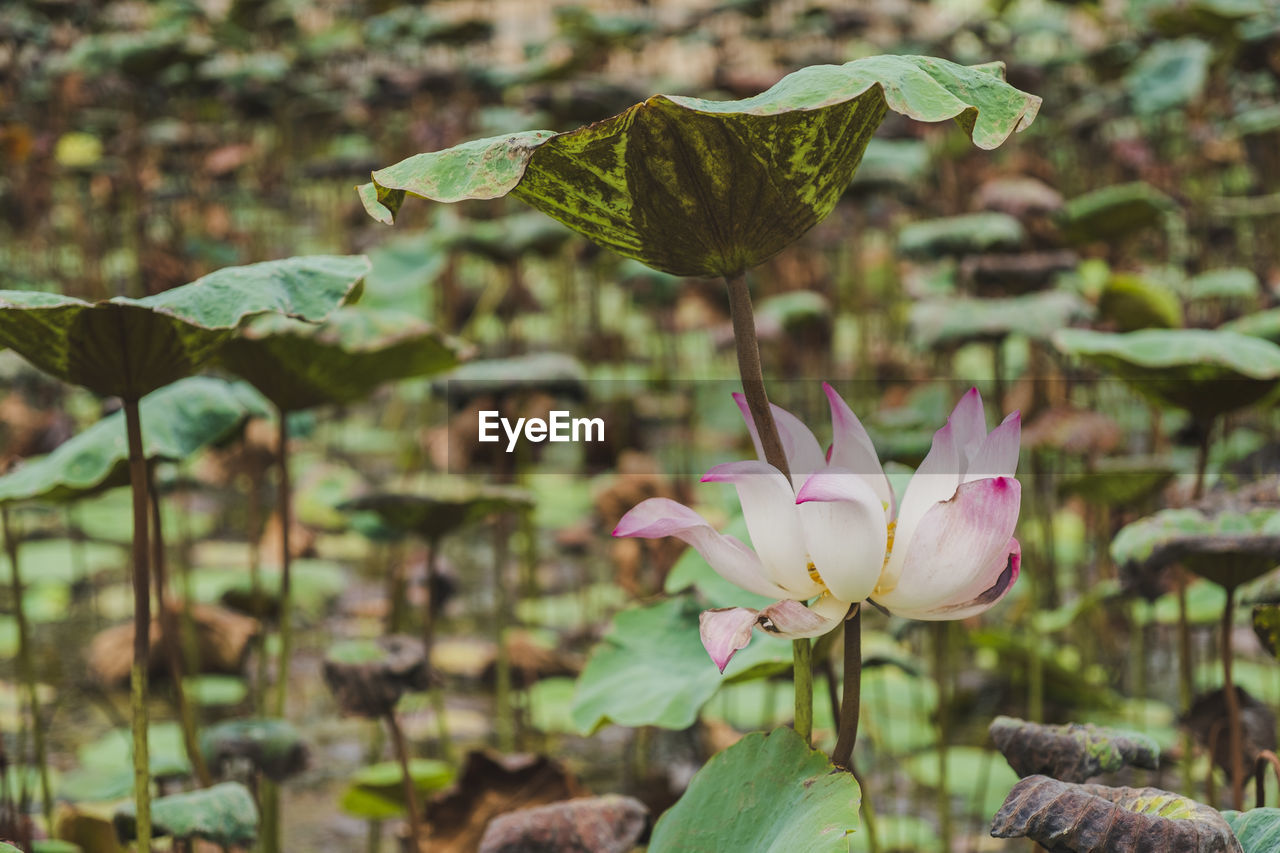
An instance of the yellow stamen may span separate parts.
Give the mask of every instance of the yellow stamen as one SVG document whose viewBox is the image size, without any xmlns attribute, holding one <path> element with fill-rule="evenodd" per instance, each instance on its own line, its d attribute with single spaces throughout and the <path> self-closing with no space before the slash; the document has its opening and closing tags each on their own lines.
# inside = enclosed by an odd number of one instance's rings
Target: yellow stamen
<svg viewBox="0 0 1280 853">
<path fill-rule="evenodd" d="M 810 560 L 807 565 L 807 572 L 810 578 L 816 583 L 820 584 L 825 589 L 826 585 L 820 574 L 817 570 L 815 564 Z"/>
<path fill-rule="evenodd" d="M 895 540 L 896 528 L 896 520 L 887 523 L 887 537 L 884 560 L 882 566 L 882 576 L 889 563 Z M 890 586 L 885 586 L 878 583 L 874 590 L 874 595 L 884 595 L 896 588 L 896 582 Z"/>
</svg>

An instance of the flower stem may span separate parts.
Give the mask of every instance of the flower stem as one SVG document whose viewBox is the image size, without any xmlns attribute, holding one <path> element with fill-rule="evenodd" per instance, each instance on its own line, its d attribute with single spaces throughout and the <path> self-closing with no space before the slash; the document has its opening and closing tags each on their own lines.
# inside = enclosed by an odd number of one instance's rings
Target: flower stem
<svg viewBox="0 0 1280 853">
<path fill-rule="evenodd" d="M 729 297 L 738 365 L 744 393 L 767 463 L 776 468 L 790 481 L 790 470 L 765 389 L 750 292 L 743 272 L 725 276 Z M 812 680 L 810 643 L 808 639 L 793 640 L 793 657 L 795 669 L 795 728 L 808 741 L 811 735 L 812 717 Z"/>
<path fill-rule="evenodd" d="M 1245 775 L 1242 753 L 1243 749 L 1239 698 L 1235 690 L 1232 665 L 1233 650 L 1232 635 L 1236 586 L 1229 586 L 1226 590 L 1227 594 L 1222 623 L 1222 658 L 1224 678 L 1224 690 L 1228 719 L 1232 808 L 1238 811 L 1243 809 Z"/>
<path fill-rule="evenodd" d="M 137 399 L 125 399 L 123 406 L 126 425 L 132 498 L 133 531 L 132 546 L 132 581 L 134 597 L 134 636 L 131 675 L 131 695 L 134 784 L 137 850 L 147 853 L 151 850 L 150 779 L 148 732 L 148 684 L 150 649 L 150 583 L 147 466 L 143 448 L 139 404 Z"/>
<path fill-rule="evenodd" d="M 852 769 L 852 756 L 856 741 L 860 714 L 861 674 L 862 657 L 861 652 L 861 604 L 854 606 L 852 615 L 844 622 L 844 672 L 843 695 L 840 707 L 837 743 L 832 753 L 832 760 L 835 765 L 847 769 Z"/>
<path fill-rule="evenodd" d="M 281 527 L 281 565 L 279 615 L 280 644 L 278 662 L 274 716 L 284 718 L 288 691 L 288 673 L 291 650 L 291 567 L 290 528 L 292 523 L 288 449 L 288 413 L 281 409 L 278 413 L 279 474 L 278 498 Z"/>
</svg>

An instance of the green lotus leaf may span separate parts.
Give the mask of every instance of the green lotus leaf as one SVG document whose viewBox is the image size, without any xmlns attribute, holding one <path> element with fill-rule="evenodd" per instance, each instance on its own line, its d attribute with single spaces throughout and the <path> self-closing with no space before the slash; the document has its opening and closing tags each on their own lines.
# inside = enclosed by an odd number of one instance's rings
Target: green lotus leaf
<svg viewBox="0 0 1280 853">
<path fill-rule="evenodd" d="M 136 400 L 154 390 L 199 370 L 250 316 L 273 312 L 310 321 L 319 321 L 344 301 L 357 298 L 370 262 L 362 256 L 308 256 L 223 269 L 181 287 L 140 299 L 121 297 L 94 303 L 67 296 L 33 291 L 0 291 L 0 344 L 11 347 L 38 368 L 66 382 L 83 386 L 98 394 Z"/>
<path fill-rule="evenodd" d="M 1251 270 L 1244 268 L 1225 268 L 1204 272 L 1186 281 L 1185 290 L 1187 299 L 1194 302 L 1205 301 L 1223 301 L 1248 305 L 1255 304 L 1261 294 L 1261 286 L 1257 275 Z"/>
<path fill-rule="evenodd" d="M 1265 339 L 1275 344 L 1280 344 L 1280 308 L 1272 308 L 1239 317 L 1220 326 L 1219 330 L 1228 331 Z"/>
<path fill-rule="evenodd" d="M 1109 333 L 1077 329 L 1063 329 L 1052 337 L 1058 350 L 1080 358 L 1130 383 L 1136 390 L 1157 401 L 1187 411 L 1204 420 L 1258 402 L 1272 392 L 1280 381 L 1280 346 L 1261 339 L 1222 330 L 1184 329 L 1151 329 L 1125 333 Z"/>
<path fill-rule="evenodd" d="M 1139 114 L 1153 115 L 1185 106 L 1199 97 L 1206 84 L 1212 49 L 1208 43 L 1194 38 L 1156 42 L 1141 55 L 1125 79 L 1134 110 Z"/>
<path fill-rule="evenodd" d="M 201 839 L 227 847 L 252 844 L 257 838 L 258 811 L 252 795 L 244 785 L 236 782 L 225 782 L 210 787 L 157 798 L 151 804 L 151 817 L 154 832 L 158 835 L 167 835 L 179 839 Z M 120 807 L 113 818 L 118 832 L 124 839 L 132 839 L 136 833 L 136 815 L 132 803 Z"/>
<path fill-rule="evenodd" d="M 280 782 L 305 768 L 308 758 L 308 749 L 301 735 L 290 722 L 279 719 L 252 718 L 227 720 L 205 728 L 200 732 L 199 741 L 200 750 L 211 767 L 217 768 L 237 759 L 247 760 L 256 769 L 272 780 Z"/>
<path fill-rule="evenodd" d="M 1146 183 L 1136 182 L 1109 186 L 1089 192 L 1068 201 L 1063 212 L 1064 223 L 1068 235 L 1078 241 L 1101 240 L 1117 240 L 1144 228 L 1162 226 L 1177 209 L 1176 203 L 1168 196 Z"/>
<path fill-rule="evenodd" d="M 1112 507 L 1132 506 L 1145 500 L 1167 485 L 1176 476 L 1176 470 L 1167 460 L 1147 457 L 1102 458 L 1092 470 L 1061 476 L 1057 492 L 1063 496 L 1076 496 L 1093 505 Z"/>
<path fill-rule="evenodd" d="M 1119 331 L 1126 332 L 1149 328 L 1179 328 L 1183 325 L 1182 306 L 1177 294 L 1162 283 L 1134 274 L 1118 274 L 1110 277 L 1099 295 L 1098 308 L 1098 320 L 1112 325 Z"/>
<path fill-rule="evenodd" d="M 403 782 L 403 771 L 398 761 L 385 761 L 363 767 L 350 776 L 350 786 L 343 798 L 342 807 L 346 812 L 370 819 L 383 819 L 403 814 L 405 802 Z M 452 785 L 457 775 L 453 767 L 443 761 L 415 758 L 409 762 L 409 774 L 419 795 L 431 795 Z M 366 797 L 375 797 L 391 809 L 391 814 L 375 816 L 368 814 Z"/>
<path fill-rule="evenodd" d="M 917 302 L 911 308 L 909 321 L 915 343 L 924 350 L 942 346 L 955 346 L 970 342 L 999 340 L 1011 334 L 1020 334 L 1036 339 L 1048 339 L 1053 333 L 1074 322 L 1089 317 L 1089 308 L 1077 295 L 1066 291 L 1045 291 L 1013 297 L 982 299 L 960 298 Z"/>
<path fill-rule="evenodd" d="M 139 406 L 144 428 L 143 445 L 146 458 L 174 461 L 185 460 L 207 446 L 233 435 L 251 416 L 267 416 L 265 401 L 250 387 L 207 377 L 189 377 L 145 396 Z M 129 483 L 127 438 L 123 412 L 115 412 L 68 440 L 48 455 L 33 459 L 0 479 L 0 503 L 30 500 L 69 501 Z"/>
<path fill-rule="evenodd" d="M 585 396 L 586 372 L 580 361 L 564 354 L 547 352 L 502 358 L 478 360 L 462 365 L 436 382 L 436 387 L 446 392 L 451 402 L 483 395 L 499 396 L 522 391 L 537 391 L 580 398 Z"/>
<path fill-rule="evenodd" d="M 696 721 L 701 708 L 724 683 L 785 672 L 791 661 L 791 645 L 769 637 L 757 636 L 750 645 L 735 654 L 722 677 L 702 645 L 699 634 L 699 614 L 702 608 L 690 597 L 682 596 L 645 607 L 628 609 L 618 614 L 605 638 L 597 645 L 579 679 L 572 706 L 572 721 L 581 733 L 593 733 L 608 722 L 629 726 L 651 725 L 676 730 L 687 728 Z"/>
<path fill-rule="evenodd" d="M 929 145 L 920 139 L 888 140 L 873 138 L 869 144 L 852 182 L 852 187 L 860 189 L 905 189 L 917 186 L 926 176 L 930 161 Z"/>
<path fill-rule="evenodd" d="M 1280 808 L 1256 808 L 1246 812 L 1228 811 L 1222 812 L 1222 816 L 1235 834 L 1245 853 L 1270 853 L 1280 849 Z"/>
<path fill-rule="evenodd" d="M 1258 604 L 1252 610 L 1252 625 L 1255 633 L 1262 645 L 1272 657 L 1280 658 L 1280 605 L 1272 604 Z"/>
<path fill-rule="evenodd" d="M 768 733 L 752 733 L 711 759 L 693 778 L 682 798 L 657 821 L 648 850 L 656 853 L 684 851 L 805 851 L 809 853 L 847 853 L 851 834 L 858 830 L 861 793 L 853 774 L 837 771 L 825 754 L 811 749 L 801 736 L 787 727 Z"/>
<path fill-rule="evenodd" d="M 1194 508 L 1166 509 L 1127 525 L 1118 532 L 1111 544 L 1111 555 L 1117 564 L 1134 564 L 1156 569 L 1177 562 L 1214 583 L 1231 588 L 1259 577 L 1280 564 L 1280 513 L 1270 507 L 1259 507 L 1244 511 L 1223 511 L 1210 516 Z"/>
<path fill-rule="evenodd" d="M 334 311 L 321 324 L 308 323 L 278 315 L 266 315 L 256 318 L 222 348 L 218 357 L 221 364 L 256 387 L 282 411 L 293 412 L 321 405 L 350 403 L 365 398 L 384 382 L 437 373 L 454 367 L 467 350 L 462 343 L 403 313 L 348 307 Z"/>
<path fill-rule="evenodd" d="M 515 488 L 483 485 L 461 479 L 432 478 L 424 483 L 424 490 L 411 493 L 380 493 L 363 496 L 340 504 L 338 508 L 345 511 L 371 515 L 379 526 L 396 535 L 417 535 L 429 540 L 434 540 L 495 513 L 526 508 L 533 504 L 527 492 Z M 357 518 L 354 523 L 360 529 L 369 529 L 369 519 Z"/>
<path fill-rule="evenodd" d="M 906 256 L 930 258 L 951 255 L 973 254 L 990 251 L 1018 249 L 1026 239 L 1025 229 L 1017 219 L 1003 212 L 983 212 L 948 217 L 912 223 L 903 227 L 898 236 L 898 250 Z"/>
<path fill-rule="evenodd" d="M 878 56 L 839 65 L 810 66 L 785 77 L 766 92 L 744 100 L 724 102 L 658 94 L 616 116 L 569 132 L 531 131 L 481 139 L 441 151 L 420 154 L 377 172 L 359 191 L 367 211 L 380 222 L 391 223 L 407 195 L 444 202 L 514 196 L 614 251 L 675 275 L 718 276 L 740 273 L 777 253 L 826 216 L 849 185 L 871 137 L 889 109 L 923 122 L 956 119 L 980 148 L 994 148 L 1034 119 L 1041 101 L 1004 83 L 1001 66 L 964 67 L 943 60 L 916 56 Z"/>
<path fill-rule="evenodd" d="M 1018 781 L 994 819 L 990 835 L 997 838 L 1029 837 L 1053 853 L 1114 853 L 1118 851 L 1178 851 L 1182 853 L 1242 853 L 1242 848 L 1222 816 L 1215 809 L 1182 796 L 1154 788 L 1113 788 L 1100 785 L 1071 784 L 1037 774 Z"/>
</svg>

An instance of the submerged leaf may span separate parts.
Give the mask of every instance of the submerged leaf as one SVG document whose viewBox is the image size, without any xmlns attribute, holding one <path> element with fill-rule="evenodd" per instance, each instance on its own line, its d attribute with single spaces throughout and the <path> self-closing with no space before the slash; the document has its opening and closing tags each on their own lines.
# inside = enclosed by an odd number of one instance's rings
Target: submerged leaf
<svg viewBox="0 0 1280 853">
<path fill-rule="evenodd" d="M 858 831 L 861 793 L 853 774 L 837 770 L 825 754 L 811 749 L 802 737 L 790 728 L 779 728 L 770 733 L 752 733 L 711 759 L 693 778 L 681 799 L 657 821 L 649 848 L 652 853 L 704 850 L 743 851 L 805 851 L 811 853 L 844 853 L 848 848 L 850 834 Z"/>
<path fill-rule="evenodd" d="M 1044 775 L 1066 782 L 1081 782 L 1098 775 L 1117 771 L 1129 765 L 1152 770 L 1158 769 L 1159 747 L 1152 739 L 1137 733 L 1116 731 L 1092 725 L 1046 725 L 1000 716 L 993 721 L 989 730 L 994 742 L 1020 777 Z"/>
<path fill-rule="evenodd" d="M 68 296 L 32 291 L 0 291 L 0 340 L 44 372 L 102 395 L 136 400 L 154 390 L 195 372 L 252 316 L 272 312 L 312 321 L 320 320 L 345 301 L 357 298 L 370 262 L 363 256 L 306 256 L 223 269 L 183 286 L 140 299 L 121 297 L 94 303 Z"/>
<path fill-rule="evenodd" d="M 994 819 L 990 835 L 997 838 L 1029 837 L 1053 853 L 1149 853 L 1153 851 L 1177 851 L 1181 853 L 1243 853 L 1230 828 L 1214 808 L 1157 788 L 1118 788 L 1062 782 L 1045 776 L 1030 776 L 1018 782 Z"/>
<path fill-rule="evenodd" d="M 958 120 L 979 147 L 992 149 L 1033 121 L 1041 101 L 1004 83 L 998 66 L 969 67 L 921 56 L 877 56 L 839 65 L 817 65 L 790 74 L 764 93 L 740 101 L 722 102 L 658 94 L 612 118 L 566 133 L 532 131 L 477 140 L 445 150 L 417 155 L 373 174 L 373 183 L 359 188 L 366 210 L 379 221 L 391 223 L 407 194 L 443 202 L 515 196 L 614 251 L 675 275 L 721 276 L 741 272 L 777 253 L 830 213 L 849 184 L 870 139 L 889 109 L 920 121 Z"/>
</svg>

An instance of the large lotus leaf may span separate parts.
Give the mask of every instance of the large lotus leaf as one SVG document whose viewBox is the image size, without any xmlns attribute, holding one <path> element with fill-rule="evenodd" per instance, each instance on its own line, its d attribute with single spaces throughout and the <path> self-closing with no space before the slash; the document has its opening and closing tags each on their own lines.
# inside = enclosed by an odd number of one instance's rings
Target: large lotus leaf
<svg viewBox="0 0 1280 853">
<path fill-rule="evenodd" d="M 1126 83 L 1134 109 L 1138 114 L 1153 115 L 1184 106 L 1199 97 L 1206 83 L 1213 50 L 1208 43 L 1194 38 L 1157 42 L 1143 53 L 1126 77 Z"/>
<path fill-rule="evenodd" d="M 1223 324 L 1219 329 L 1266 339 L 1273 343 L 1280 344 L 1280 308 L 1273 308 L 1242 316 Z"/>
<path fill-rule="evenodd" d="M 414 534 L 430 540 L 446 535 L 495 513 L 526 508 L 533 504 L 529 493 L 514 488 L 482 485 L 461 479 L 434 478 L 426 483 L 423 491 L 411 493 L 379 493 L 364 496 L 342 503 L 339 509 L 364 515 L 355 519 L 355 526 L 359 529 L 395 535 Z M 369 515 L 375 523 L 371 529 Z"/>
<path fill-rule="evenodd" d="M 1148 328 L 1179 328 L 1183 325 L 1182 306 L 1177 294 L 1162 283 L 1135 274 L 1116 274 L 1108 280 L 1099 296 L 1098 305 L 1098 320 L 1112 324 L 1119 331 L 1125 332 Z"/>
<path fill-rule="evenodd" d="M 381 820 L 399 817 L 405 813 L 405 798 L 403 782 L 403 771 L 398 761 L 386 761 L 360 768 L 350 777 L 349 784 L 340 801 L 340 808 L 346 813 L 368 820 Z M 436 760 L 415 758 L 410 761 L 409 774 L 420 796 L 430 795 L 449 787 L 456 778 L 456 771 L 449 764 Z"/>
<path fill-rule="evenodd" d="M 1193 508 L 1166 509 L 1125 526 L 1113 539 L 1110 552 L 1117 564 L 1137 564 L 1149 568 L 1158 568 L 1177 562 L 1209 580 L 1228 588 L 1253 580 L 1280 564 L 1280 511 L 1264 507 L 1243 511 L 1224 511 L 1210 516 Z"/>
<path fill-rule="evenodd" d="M 654 829 L 649 849 L 653 853 L 676 853 L 680 851 L 752 851 L 759 853 L 847 853 L 850 834 L 858 830 L 861 793 L 853 774 L 838 771 L 823 753 L 812 750 L 793 729 L 781 728 L 769 733 L 752 733 L 711 759 L 693 778 L 681 799 L 661 817 Z"/>
<path fill-rule="evenodd" d="M 723 683 L 775 674 L 790 667 L 792 659 L 791 645 L 766 636 L 758 636 L 732 659 L 722 677 L 699 640 L 699 613 L 701 609 L 689 596 L 682 596 L 644 607 L 619 612 L 608 634 L 593 652 L 578 681 L 571 712 L 574 724 L 582 733 L 591 733 L 609 722 L 630 726 L 652 725 L 679 731 L 696 722 L 700 710 Z"/>
<path fill-rule="evenodd" d="M 1078 329 L 1063 329 L 1052 337 L 1059 351 L 1079 357 L 1120 378 L 1148 397 L 1187 411 L 1205 420 L 1260 401 L 1275 389 L 1280 379 L 1280 346 L 1261 339 L 1222 330 L 1184 329 L 1149 329 L 1126 333 L 1109 333 Z"/>
<path fill-rule="evenodd" d="M 373 182 L 359 189 L 366 208 L 377 220 L 390 224 L 407 194 L 444 202 L 502 197 L 509 193 L 614 251 L 675 275 L 718 276 L 741 272 L 779 252 L 827 215 L 848 186 L 871 137 L 889 109 L 920 121 L 958 120 L 979 147 L 994 148 L 1034 119 L 1041 101 L 1004 83 L 1000 65 L 965 67 L 942 60 L 916 56 L 878 56 L 839 65 L 812 66 L 788 75 L 766 92 L 745 100 L 724 102 L 658 94 L 616 116 L 567 133 L 532 131 L 482 139 L 437 152 L 420 154 L 373 174 Z"/>
<path fill-rule="evenodd" d="M 1233 831 L 1245 853 L 1273 853 L 1280 848 L 1280 808 L 1256 808 L 1246 812 L 1228 811 L 1222 812 L 1222 816 Z"/>
<path fill-rule="evenodd" d="M 220 350 L 219 360 L 228 369 L 249 381 L 283 411 L 296 411 L 320 405 L 349 403 L 365 398 L 383 382 L 437 373 L 454 367 L 466 348 L 458 341 L 404 313 L 349 307 L 336 310 L 321 324 L 311 324 L 275 314 L 258 317 Z"/>
<path fill-rule="evenodd" d="M 140 402 L 144 452 L 148 459 L 185 460 L 206 446 L 232 435 L 250 416 L 267 416 L 266 402 L 250 387 L 207 377 L 191 377 L 150 393 Z M 129 483 L 127 438 L 123 412 L 117 412 L 95 423 L 45 456 L 27 462 L 0 480 L 0 502 L 35 500 L 65 501 L 83 497 L 104 489 Z"/>
<path fill-rule="evenodd" d="M 1146 183 L 1137 182 L 1103 187 L 1067 201 L 1063 214 L 1066 230 L 1071 237 L 1077 240 L 1117 240 L 1144 228 L 1163 225 L 1166 220 L 1177 208 L 1173 199 Z"/>
<path fill-rule="evenodd" d="M 1258 277 L 1251 269 L 1235 267 L 1206 271 L 1188 280 L 1185 285 L 1185 294 L 1189 301 L 1222 301 L 1249 305 L 1255 303 L 1261 295 L 1261 287 Z"/>
<path fill-rule="evenodd" d="M 915 257 L 934 257 L 1018 249 L 1026 239 L 1025 230 L 1018 219 L 1006 213 L 996 212 L 980 212 L 912 223 L 903 227 L 898 235 L 898 248 L 901 253 Z"/>
<path fill-rule="evenodd" d="M 0 291 L 0 343 L 10 347 L 40 369 L 64 381 L 85 387 L 98 394 L 136 400 L 156 389 L 198 371 L 250 316 L 273 312 L 311 321 L 319 321 L 344 301 L 356 298 L 370 262 L 363 256 L 308 256 L 222 269 L 189 284 L 141 299 L 121 297 L 94 303 L 52 293 L 25 291 Z"/>
<path fill-rule="evenodd" d="M 208 788 L 179 793 L 155 799 L 151 804 L 151 816 L 154 832 L 158 835 L 167 835 L 179 839 L 202 839 L 226 847 L 252 844 L 257 838 L 258 811 L 252 795 L 245 786 L 237 782 L 224 782 Z M 136 836 L 136 813 L 131 803 L 120 807 L 114 818 L 117 830 L 122 837 L 130 839 Z"/>
<path fill-rule="evenodd" d="M 1089 316 L 1089 308 L 1077 295 L 1064 291 L 1046 291 L 1013 297 L 985 299 L 959 298 L 917 302 L 912 306 L 909 319 L 913 340 L 923 349 L 945 346 L 957 346 L 968 342 L 1000 340 L 1010 334 L 1020 334 L 1036 339 L 1046 339 L 1062 328 Z"/>
<path fill-rule="evenodd" d="M 1117 771 L 1130 765 L 1152 770 L 1158 769 L 1159 747 L 1151 738 L 1137 733 L 1116 731 L 1092 725 L 1044 725 L 1000 715 L 988 727 L 993 740 L 1019 776 L 1044 775 L 1067 782 L 1081 782 L 1098 775 Z"/>
<path fill-rule="evenodd" d="M 1052 853 L 1147 853 L 1151 851 L 1178 851 L 1182 853 L 1242 853 L 1242 847 L 1217 810 L 1176 794 L 1154 788 L 1135 789 L 1066 783 L 1044 776 L 1030 776 L 1017 783 L 992 823 L 991 836 L 998 838 L 1030 837 Z"/>
</svg>

